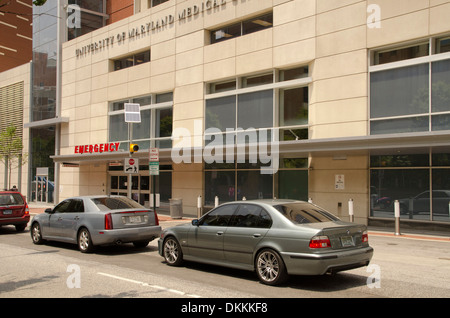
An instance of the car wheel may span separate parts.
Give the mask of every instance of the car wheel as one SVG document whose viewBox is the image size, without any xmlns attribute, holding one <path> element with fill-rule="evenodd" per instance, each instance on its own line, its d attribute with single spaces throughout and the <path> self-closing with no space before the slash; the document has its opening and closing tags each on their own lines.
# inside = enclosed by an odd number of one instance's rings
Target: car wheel
<svg viewBox="0 0 450 318">
<path fill-rule="evenodd" d="M 149 243 L 149 241 L 136 241 L 132 243 L 134 244 L 133 245 L 137 248 L 145 248 Z"/>
<path fill-rule="evenodd" d="M 283 283 L 287 278 L 287 273 L 286 268 L 283 261 L 277 252 L 270 249 L 265 249 L 258 253 L 256 260 L 256 270 L 258 277 L 262 283 L 269 285 L 277 285 Z"/>
<path fill-rule="evenodd" d="M 35 222 L 32 226 L 30 232 L 32 240 L 33 243 L 38 245 L 43 243 L 43 241 L 41 229 L 39 223 Z"/>
<path fill-rule="evenodd" d="M 93 245 L 89 231 L 85 228 L 83 228 L 79 231 L 78 238 L 78 246 L 79 250 L 83 253 L 88 253 L 93 251 Z"/>
<path fill-rule="evenodd" d="M 163 251 L 164 258 L 168 265 L 173 266 L 180 266 L 183 261 L 183 256 L 182 252 L 181 247 L 176 239 L 172 237 L 168 237 L 164 242 Z"/>
</svg>

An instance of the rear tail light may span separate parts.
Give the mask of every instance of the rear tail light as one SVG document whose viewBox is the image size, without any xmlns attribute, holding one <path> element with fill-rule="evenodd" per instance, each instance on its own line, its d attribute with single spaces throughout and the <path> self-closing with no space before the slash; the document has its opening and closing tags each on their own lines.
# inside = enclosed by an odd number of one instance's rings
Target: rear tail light
<svg viewBox="0 0 450 318">
<path fill-rule="evenodd" d="M 309 247 L 314 249 L 321 248 L 327 248 L 331 247 L 331 243 L 328 237 L 329 236 L 315 236 L 310 240 Z"/>
<path fill-rule="evenodd" d="M 112 218 L 111 213 L 107 213 L 106 215 L 105 213 L 105 230 L 112 230 L 113 228 Z"/>
<path fill-rule="evenodd" d="M 364 243 L 368 243 L 368 232 L 366 231 L 364 231 L 362 235 L 362 242 Z"/>
<path fill-rule="evenodd" d="M 27 215 L 29 215 L 29 209 L 28 204 L 25 204 L 24 214 Z"/>
<path fill-rule="evenodd" d="M 156 211 L 152 211 L 154 212 L 155 224 L 155 225 L 159 225 L 159 221 Z"/>
</svg>

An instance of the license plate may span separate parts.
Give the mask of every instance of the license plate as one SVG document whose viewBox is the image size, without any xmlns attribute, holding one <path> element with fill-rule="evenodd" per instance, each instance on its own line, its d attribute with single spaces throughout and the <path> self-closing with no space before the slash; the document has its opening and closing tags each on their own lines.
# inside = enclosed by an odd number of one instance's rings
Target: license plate
<svg viewBox="0 0 450 318">
<path fill-rule="evenodd" d="M 353 240 L 352 236 L 344 236 L 340 238 L 342 246 L 345 247 L 353 246 L 355 245 Z"/>
<path fill-rule="evenodd" d="M 140 223 L 141 221 L 141 216 L 129 216 L 129 222 L 132 223 Z"/>
<path fill-rule="evenodd" d="M 12 214 L 12 210 L 4 210 L 3 213 L 3 215 L 11 215 Z"/>
</svg>

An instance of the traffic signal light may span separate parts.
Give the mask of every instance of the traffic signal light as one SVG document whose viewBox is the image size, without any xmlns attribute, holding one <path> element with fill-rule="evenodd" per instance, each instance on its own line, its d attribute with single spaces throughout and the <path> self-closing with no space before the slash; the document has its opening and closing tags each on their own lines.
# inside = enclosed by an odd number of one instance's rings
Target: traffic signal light
<svg viewBox="0 0 450 318">
<path fill-rule="evenodd" d="M 139 150 L 139 146 L 136 144 L 130 144 L 130 154 L 131 154 Z"/>
</svg>

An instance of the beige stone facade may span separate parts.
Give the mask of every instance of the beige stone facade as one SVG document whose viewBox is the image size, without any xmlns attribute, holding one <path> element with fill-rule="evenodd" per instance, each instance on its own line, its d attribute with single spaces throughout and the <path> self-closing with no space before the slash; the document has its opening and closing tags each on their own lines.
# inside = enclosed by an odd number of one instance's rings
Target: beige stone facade
<svg viewBox="0 0 450 318">
<path fill-rule="evenodd" d="M 29 150 L 29 130 L 20 126 L 29 121 L 30 103 L 30 62 L 1 73 L 0 79 L 1 101 L 0 107 L 2 108 L 0 121 L 2 129 L 10 123 L 15 124 L 18 129 L 17 133 L 23 139 L 23 153 L 27 154 Z M 11 180 L 8 176 L 8 181 L 6 185 L 4 184 L 5 176 L 5 168 L 3 162 L 0 162 L 0 189 L 9 188 L 15 186 L 26 193 L 28 177 L 28 165 L 27 156 L 25 155 L 24 165 L 21 168 L 21 173 L 16 160 L 13 164 L 13 168 L 11 172 Z M 20 119 L 16 116 L 23 116 L 23 119 Z M 19 171 L 21 175 L 19 178 Z"/>
<path fill-rule="evenodd" d="M 450 13 L 450 2 L 442 0 L 384 0 L 370 1 L 348 0 L 171 0 L 152 8 L 148 8 L 148 1 L 141 1 L 140 13 L 65 43 L 62 49 L 62 81 L 61 116 L 70 118 L 69 122 L 61 124 L 61 144 L 59 162 L 78 162 L 80 167 L 62 167 L 59 180 L 60 199 L 78 195 L 110 192 L 109 159 L 101 156 L 91 160 L 84 157 L 74 160 L 74 148 L 78 145 L 91 145 L 109 142 L 109 111 L 112 102 L 154 94 L 173 93 L 173 129 L 186 128 L 193 134 L 195 121 L 205 121 L 205 97 L 208 93 L 208 83 L 216 83 L 252 75 L 307 66 L 309 70 L 308 140 L 298 142 L 299 156 L 308 158 L 308 196 L 316 203 L 336 213 L 345 219 L 348 212 L 348 199 L 355 200 L 355 221 L 367 223 L 370 203 L 370 146 L 357 149 L 351 146 L 336 150 L 332 147 L 320 148 L 320 141 L 333 139 L 351 142 L 352 138 L 365 138 L 370 136 L 370 78 L 371 55 L 374 50 L 400 46 L 450 35 L 448 20 Z M 195 215 L 198 195 L 204 196 L 205 186 L 204 165 L 197 163 L 172 165 L 172 198 L 183 198 L 184 213 Z M 273 12 L 273 27 L 217 43 L 210 44 L 210 31 L 269 12 Z M 151 62 L 115 71 L 113 61 L 146 50 L 151 50 Z M 345 175 L 345 188 L 336 189 L 336 175 Z M 193 146 L 204 146 L 201 138 L 196 138 Z M 305 154 L 302 149 L 311 149 Z"/>
</svg>

